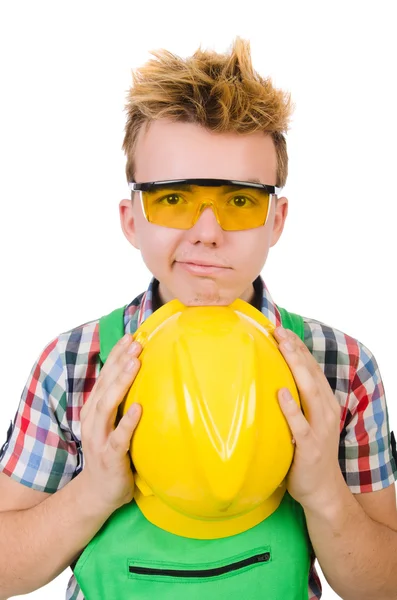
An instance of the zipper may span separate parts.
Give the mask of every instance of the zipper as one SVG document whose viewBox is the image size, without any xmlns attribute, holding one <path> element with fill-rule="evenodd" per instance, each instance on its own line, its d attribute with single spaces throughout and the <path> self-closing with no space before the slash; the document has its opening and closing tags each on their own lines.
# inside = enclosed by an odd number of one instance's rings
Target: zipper
<svg viewBox="0 0 397 600">
<path fill-rule="evenodd" d="M 178 569 L 165 569 L 134 566 L 129 565 L 129 573 L 147 575 L 154 575 L 174 577 L 199 578 L 214 577 L 238 570 L 251 565 L 269 562 L 270 558 L 270 552 L 264 552 L 221 567 L 205 569 L 184 570 Z"/>
</svg>

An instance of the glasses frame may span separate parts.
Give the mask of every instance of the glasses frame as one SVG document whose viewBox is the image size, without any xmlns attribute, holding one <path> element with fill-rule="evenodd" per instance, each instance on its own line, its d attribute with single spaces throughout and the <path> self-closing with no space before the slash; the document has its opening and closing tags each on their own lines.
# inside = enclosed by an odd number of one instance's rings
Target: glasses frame
<svg viewBox="0 0 397 600">
<path fill-rule="evenodd" d="M 263 190 L 272 195 L 278 195 L 281 190 L 281 188 L 271 185 L 254 182 L 224 179 L 204 178 L 189 178 L 187 179 L 181 179 L 146 182 L 141 183 L 133 182 L 129 182 L 128 185 L 131 191 L 149 191 L 158 187 L 160 187 L 166 184 L 176 184 L 199 185 L 207 187 L 219 187 L 225 185 L 237 185 L 249 188 L 263 189 Z"/>
<path fill-rule="evenodd" d="M 188 178 L 186 179 L 164 180 L 160 181 L 146 182 L 139 183 L 135 182 L 129 182 L 128 185 L 131 192 L 143 192 L 152 190 L 169 184 L 198 185 L 206 187 L 219 187 L 225 185 L 235 185 L 246 188 L 262 189 L 268 193 L 270 197 L 266 216 L 261 226 L 266 224 L 271 208 L 273 197 L 278 195 L 282 188 L 276 186 L 255 182 L 251 182 L 236 180 L 209 178 Z M 151 222 L 146 213 L 142 193 L 140 193 L 140 197 L 143 214 L 148 222 Z M 238 230 L 230 230 L 233 231 L 240 231 Z"/>
</svg>

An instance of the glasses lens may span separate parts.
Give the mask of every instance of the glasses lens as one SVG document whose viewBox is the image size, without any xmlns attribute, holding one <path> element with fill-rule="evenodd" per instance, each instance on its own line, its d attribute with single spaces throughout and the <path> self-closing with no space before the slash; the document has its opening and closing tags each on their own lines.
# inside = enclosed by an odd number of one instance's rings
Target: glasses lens
<svg viewBox="0 0 397 600">
<path fill-rule="evenodd" d="M 188 229 L 192 226 L 197 203 L 197 199 L 192 186 L 184 185 L 167 185 L 155 186 L 149 191 L 142 192 L 142 196 L 146 215 L 149 222 L 166 227 L 181 229 Z"/>
<path fill-rule="evenodd" d="M 141 192 L 146 216 L 149 222 L 166 227 L 181 229 L 188 229 L 192 227 L 203 210 L 207 207 L 211 207 L 214 211 L 220 225 L 224 230 L 233 231 L 255 228 L 264 224 L 267 216 L 270 198 L 269 193 L 259 188 L 243 187 L 237 184 L 214 187 L 180 184 L 168 184 L 160 186 L 155 186 L 149 191 Z"/>
<path fill-rule="evenodd" d="M 244 188 L 237 186 L 225 186 L 220 189 L 220 194 L 218 198 L 217 208 L 221 227 L 225 230 L 232 231 L 249 229 L 261 226 L 265 223 L 268 211 L 270 197 L 269 193 L 259 188 Z"/>
</svg>

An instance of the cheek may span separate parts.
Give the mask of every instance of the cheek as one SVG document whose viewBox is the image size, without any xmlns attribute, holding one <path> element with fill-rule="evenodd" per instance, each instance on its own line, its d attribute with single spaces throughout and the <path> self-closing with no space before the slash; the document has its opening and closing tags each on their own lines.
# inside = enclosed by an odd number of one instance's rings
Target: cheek
<svg viewBox="0 0 397 600">
<path fill-rule="evenodd" d="M 237 252 L 235 252 L 235 260 L 240 263 L 242 267 L 248 263 L 253 266 L 262 265 L 266 259 L 268 253 L 270 242 L 270 233 L 266 227 L 260 227 L 253 230 L 250 230 L 239 232 L 239 244 L 231 244 L 231 246 L 235 246 Z"/>
<path fill-rule="evenodd" d="M 143 213 L 140 203 L 134 206 L 134 212 L 135 232 L 137 244 L 142 254 L 143 258 L 158 257 L 165 257 L 172 248 L 173 242 L 173 237 L 171 233 L 173 230 L 158 226 L 148 222 Z"/>
<path fill-rule="evenodd" d="M 173 261 L 175 256 L 175 252 L 179 242 L 179 234 L 175 230 L 169 229 L 148 223 L 144 218 L 144 222 L 140 223 L 140 228 L 138 233 L 139 247 L 144 261 L 153 274 L 170 266 Z"/>
</svg>

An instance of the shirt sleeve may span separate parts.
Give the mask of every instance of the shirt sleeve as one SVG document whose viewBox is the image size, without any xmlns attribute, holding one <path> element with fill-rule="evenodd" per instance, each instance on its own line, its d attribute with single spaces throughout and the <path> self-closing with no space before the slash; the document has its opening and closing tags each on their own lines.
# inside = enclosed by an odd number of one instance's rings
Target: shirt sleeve
<svg viewBox="0 0 397 600">
<path fill-rule="evenodd" d="M 76 473 L 79 460 L 78 443 L 74 437 L 68 423 L 67 414 L 66 367 L 58 348 L 57 338 L 46 347 L 34 365 L 22 394 L 16 415 L 6 441 L 0 451 L 0 471 L 17 481 L 35 490 L 53 493 L 70 481 Z"/>
<path fill-rule="evenodd" d="M 340 456 L 346 481 L 352 493 L 361 493 L 377 491 L 392 485 L 397 478 L 396 454 L 394 436 L 390 430 L 384 387 L 376 360 L 368 348 L 358 341 L 358 356 L 357 365 L 350 381 L 350 388 L 347 406 L 348 412 L 341 436 Z"/>
</svg>

